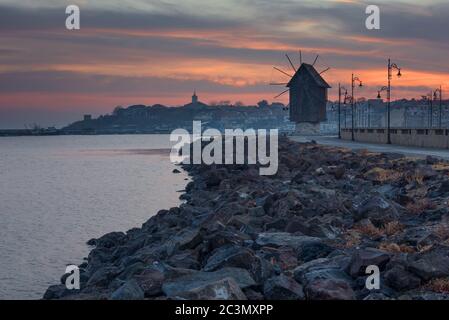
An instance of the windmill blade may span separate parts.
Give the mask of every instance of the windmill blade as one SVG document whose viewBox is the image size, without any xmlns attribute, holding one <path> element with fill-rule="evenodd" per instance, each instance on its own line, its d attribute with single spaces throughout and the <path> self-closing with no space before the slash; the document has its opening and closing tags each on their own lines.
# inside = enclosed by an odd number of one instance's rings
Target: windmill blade
<svg viewBox="0 0 449 320">
<path fill-rule="evenodd" d="M 278 98 L 289 91 L 291 89 L 288 89 L 284 91 L 278 95 L 274 97 L 274 99 Z"/>
<path fill-rule="evenodd" d="M 300 62 L 301 66 L 303 62 L 302 59 L 302 52 L 303 51 L 299 50 L 300 60 Z"/>
<path fill-rule="evenodd" d="M 295 73 L 296 73 L 297 69 L 296 68 L 293 64 L 289 56 L 288 55 L 287 53 L 286 56 L 291 66 Z"/>
<path fill-rule="evenodd" d="M 293 76 L 276 67 L 273 67 L 274 69 L 278 71 L 291 78 Z"/>
<path fill-rule="evenodd" d="M 326 72 L 332 68 L 329 67 L 319 73 L 320 75 Z"/>
<path fill-rule="evenodd" d="M 312 65 L 313 67 L 317 61 L 319 57 L 319 55 L 317 55 Z"/>
<path fill-rule="evenodd" d="M 270 85 L 286 85 L 289 83 L 270 83 Z"/>
</svg>

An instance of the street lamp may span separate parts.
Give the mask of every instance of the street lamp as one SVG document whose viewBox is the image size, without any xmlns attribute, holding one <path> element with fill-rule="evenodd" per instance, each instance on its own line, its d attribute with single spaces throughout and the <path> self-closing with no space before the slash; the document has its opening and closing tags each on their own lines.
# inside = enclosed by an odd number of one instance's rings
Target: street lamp
<svg viewBox="0 0 449 320">
<path fill-rule="evenodd" d="M 391 63 L 391 59 L 388 59 L 388 85 L 386 89 L 387 91 L 387 114 L 388 112 L 387 119 L 387 143 L 391 145 L 391 134 L 390 130 L 391 118 L 391 87 L 392 73 L 393 69 L 398 71 L 397 76 L 399 79 L 402 75 L 401 70 L 396 63 Z"/>
<path fill-rule="evenodd" d="M 359 87 L 363 87 L 363 83 L 362 82 L 358 77 L 354 77 L 354 74 L 352 74 L 351 85 L 352 90 L 351 97 L 351 111 L 352 130 L 351 128 L 352 134 L 352 141 L 355 141 L 354 132 L 354 102 L 355 104 L 354 91 L 356 82 L 359 83 Z"/>
<path fill-rule="evenodd" d="M 340 82 L 339 84 L 338 99 L 338 138 L 341 139 L 341 104 L 342 90 L 344 90 L 345 91 L 344 96 L 344 104 L 346 104 L 346 101 L 348 96 L 348 92 L 346 88 L 341 86 Z M 346 116 L 345 117 L 345 124 L 346 122 Z M 346 115 L 346 113 L 344 114 Z"/>
<path fill-rule="evenodd" d="M 436 89 L 433 93 L 433 99 L 436 100 L 439 95 L 439 128 L 442 128 L 442 86 L 439 87 L 441 88 Z"/>
<path fill-rule="evenodd" d="M 422 96 L 423 100 L 428 102 L 429 103 L 428 120 L 428 125 L 430 129 L 433 127 L 433 101 L 435 93 L 432 90 L 429 94 Z"/>
<path fill-rule="evenodd" d="M 378 90 L 378 92 L 377 99 L 381 99 L 382 98 L 381 94 L 383 91 L 387 91 L 388 93 L 388 89 L 389 90 L 387 86 L 384 86 L 379 89 L 381 90 Z M 383 102 L 382 103 L 383 105 Z"/>
</svg>

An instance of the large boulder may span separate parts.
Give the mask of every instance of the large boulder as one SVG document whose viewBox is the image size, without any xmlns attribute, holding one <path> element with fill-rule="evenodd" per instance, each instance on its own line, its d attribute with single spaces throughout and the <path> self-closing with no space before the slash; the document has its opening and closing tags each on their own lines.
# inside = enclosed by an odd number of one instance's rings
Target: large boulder
<svg viewBox="0 0 449 320">
<path fill-rule="evenodd" d="M 421 284 L 421 279 L 406 270 L 401 266 L 394 266 L 393 268 L 385 272 L 384 276 L 385 284 L 395 290 L 400 291 L 404 291 L 413 289 L 418 288 Z"/>
<path fill-rule="evenodd" d="M 449 276 L 449 247 L 442 245 L 438 245 L 430 250 L 422 253 L 418 254 L 411 258 L 411 260 L 408 266 L 408 270 L 422 279 L 426 281 L 434 278 L 447 277 Z"/>
<path fill-rule="evenodd" d="M 204 284 L 185 292 L 181 292 L 175 295 L 174 299 L 199 300 L 246 300 L 247 298 L 239 286 L 233 278 L 224 278 L 224 279 L 209 283 Z"/>
<path fill-rule="evenodd" d="M 241 289 L 250 287 L 256 284 L 248 271 L 240 268 L 224 268 L 213 272 L 201 272 L 203 271 L 192 272 L 184 276 L 173 279 L 165 282 L 162 287 L 164 294 L 170 297 L 176 296 L 182 292 L 187 292 L 196 288 L 208 285 L 226 278 L 232 278 L 238 284 Z"/>
<path fill-rule="evenodd" d="M 112 280 L 119 274 L 121 270 L 118 268 L 114 266 L 104 266 L 95 271 L 89 279 L 87 283 L 87 286 L 94 286 L 107 287 Z"/>
<path fill-rule="evenodd" d="M 378 249 L 372 248 L 367 248 L 365 249 L 359 249 L 354 252 L 352 259 L 349 266 L 348 273 L 354 278 L 360 275 L 366 275 L 366 268 L 371 265 L 376 265 L 379 269 L 383 269 L 390 259 L 389 254 L 385 252 Z"/>
<path fill-rule="evenodd" d="M 126 235 L 122 232 L 111 232 L 97 239 L 92 239 L 87 242 L 87 244 L 101 248 L 110 248 L 123 244 L 124 240 L 126 239 Z"/>
<path fill-rule="evenodd" d="M 172 255 L 176 250 L 180 250 L 193 249 L 203 241 L 201 230 L 198 228 L 188 228 L 171 237 L 168 241 L 166 246 L 168 255 Z"/>
<path fill-rule="evenodd" d="M 280 276 L 276 276 L 269 279 L 265 281 L 263 289 L 264 295 L 266 299 L 273 300 L 304 300 L 304 294 L 302 286 L 293 279 L 281 274 Z"/>
<path fill-rule="evenodd" d="M 369 218 L 377 227 L 389 222 L 398 220 L 399 214 L 395 206 L 383 197 L 376 195 L 365 195 L 355 199 L 353 204 L 354 214 L 354 220 L 358 221 Z"/>
<path fill-rule="evenodd" d="M 340 280 L 334 279 L 316 279 L 310 283 L 305 287 L 305 291 L 307 299 L 314 300 L 355 300 L 355 294 L 353 290 L 348 283 L 348 282 Z"/>
<path fill-rule="evenodd" d="M 316 243 L 321 242 L 320 238 L 304 236 L 296 236 L 286 232 L 276 232 L 270 233 L 260 233 L 256 240 L 256 244 L 260 246 L 271 246 L 275 247 L 288 246 L 296 249 L 301 247 L 304 243 Z"/>
<path fill-rule="evenodd" d="M 295 280 L 305 285 L 316 280 L 329 279 L 339 280 L 344 281 L 350 283 L 352 280 L 343 270 L 347 263 L 343 262 L 343 263 L 333 259 L 324 258 L 320 258 L 303 264 L 293 270 Z"/>
<path fill-rule="evenodd" d="M 253 253 L 250 249 L 238 246 L 232 245 L 217 248 L 207 260 L 206 264 L 203 269 L 205 271 L 213 271 L 220 268 L 227 267 L 235 267 L 247 269 L 251 269 L 253 263 L 255 258 Z"/>
<path fill-rule="evenodd" d="M 140 287 L 136 280 L 132 279 L 130 280 L 129 280 L 116 290 L 112 293 L 110 299 L 113 300 L 140 300 L 144 299 L 144 291 Z"/>
<path fill-rule="evenodd" d="M 164 273 L 154 268 L 146 269 L 138 275 L 136 275 L 133 277 L 144 293 L 145 297 L 157 296 L 162 294 L 162 285 L 165 279 Z"/>
</svg>

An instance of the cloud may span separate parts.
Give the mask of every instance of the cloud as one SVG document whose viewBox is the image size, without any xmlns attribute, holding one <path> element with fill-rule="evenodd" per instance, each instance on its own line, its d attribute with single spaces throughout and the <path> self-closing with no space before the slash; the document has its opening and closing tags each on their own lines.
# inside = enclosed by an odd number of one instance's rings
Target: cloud
<svg viewBox="0 0 449 320">
<path fill-rule="evenodd" d="M 277 80 L 281 76 L 272 70 L 273 64 L 289 70 L 284 54 L 288 51 L 295 64 L 299 64 L 298 48 L 302 50 L 305 61 L 312 62 L 316 53 L 321 54 L 317 66 L 321 71 L 328 66 L 332 67 L 325 77 L 335 86 L 337 82 L 346 82 L 352 71 L 365 78 L 367 89 L 363 94 L 374 95 L 377 86 L 384 84 L 386 59 L 390 56 L 404 68 L 404 77 L 397 85 L 395 93 L 413 96 L 423 89 L 432 87 L 449 79 L 449 66 L 446 61 L 449 45 L 447 29 L 449 18 L 449 4 L 441 1 L 428 1 L 425 6 L 418 1 L 378 1 L 381 8 L 381 31 L 369 31 L 365 29 L 365 8 L 368 2 L 356 1 L 231 0 L 227 1 L 117 0 L 76 1 L 81 7 L 81 30 L 72 32 L 65 29 L 65 6 L 73 1 L 17 1 L 2 0 L 0 6 L 0 91 L 9 99 L 1 101 L 0 108 L 25 106 L 27 102 L 37 107 L 43 105 L 60 106 L 68 111 L 89 106 L 89 97 L 92 107 L 103 110 L 113 107 L 115 99 L 121 104 L 161 102 L 180 105 L 195 87 L 203 91 L 205 99 L 221 100 L 223 96 L 254 103 L 259 98 L 271 98 L 278 89 L 267 86 L 268 82 Z M 64 101 L 62 94 L 69 96 L 71 101 Z"/>
</svg>

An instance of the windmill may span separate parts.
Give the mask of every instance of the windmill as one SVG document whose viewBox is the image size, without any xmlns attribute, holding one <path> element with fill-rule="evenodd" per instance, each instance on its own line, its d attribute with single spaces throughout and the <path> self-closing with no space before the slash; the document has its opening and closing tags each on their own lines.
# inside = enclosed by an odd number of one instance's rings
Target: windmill
<svg viewBox="0 0 449 320">
<path fill-rule="evenodd" d="M 273 98 L 276 99 L 289 92 L 289 102 L 290 120 L 297 123 L 297 129 L 301 127 L 314 127 L 312 131 L 319 131 L 319 123 L 326 120 L 326 108 L 328 97 L 327 92 L 330 87 L 328 83 L 323 79 L 321 75 L 330 70 L 330 66 L 319 72 L 314 68 L 319 58 L 318 54 L 311 65 L 302 61 L 302 54 L 299 50 L 300 65 L 297 69 L 288 54 L 285 55 L 290 67 L 294 73 L 292 74 L 277 67 L 272 67 L 277 71 L 281 73 L 283 77 L 288 78 L 285 82 L 270 83 L 270 85 L 283 86 L 288 88 Z"/>
</svg>

